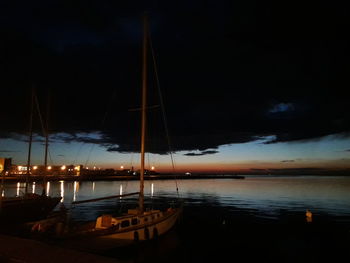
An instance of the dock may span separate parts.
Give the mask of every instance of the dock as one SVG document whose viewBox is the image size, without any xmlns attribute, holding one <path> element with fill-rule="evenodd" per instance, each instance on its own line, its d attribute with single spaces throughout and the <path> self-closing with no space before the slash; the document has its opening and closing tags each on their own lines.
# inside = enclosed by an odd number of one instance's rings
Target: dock
<svg viewBox="0 0 350 263">
<path fill-rule="evenodd" d="M 0 235 L 0 262 L 33 263 L 60 263 L 64 262 L 66 263 L 70 262 L 79 263 L 126 263 L 129 261 L 121 261 L 116 259 L 78 251 L 51 245 L 34 240 L 4 235 Z"/>
</svg>

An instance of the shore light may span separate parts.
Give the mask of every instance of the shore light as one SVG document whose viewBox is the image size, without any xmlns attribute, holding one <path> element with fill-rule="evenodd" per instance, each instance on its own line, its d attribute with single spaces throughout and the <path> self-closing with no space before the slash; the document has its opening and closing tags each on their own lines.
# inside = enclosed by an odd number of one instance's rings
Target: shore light
<svg viewBox="0 0 350 263">
<path fill-rule="evenodd" d="M 66 166 L 64 164 L 61 168 L 61 170 L 65 170 L 66 168 Z"/>
<path fill-rule="evenodd" d="M 33 166 L 33 170 L 37 170 L 38 168 L 38 166 Z"/>
<path fill-rule="evenodd" d="M 48 166 L 47 169 L 50 170 L 53 168 L 50 166 Z"/>
<path fill-rule="evenodd" d="M 152 165 L 151 170 L 154 170 L 156 168 L 153 166 Z"/>
<path fill-rule="evenodd" d="M 311 223 L 312 221 L 312 212 L 310 210 L 306 210 L 306 219 L 307 223 Z"/>
<path fill-rule="evenodd" d="M 121 169 L 125 169 L 124 168 L 123 164 L 122 166 L 120 166 Z"/>
</svg>

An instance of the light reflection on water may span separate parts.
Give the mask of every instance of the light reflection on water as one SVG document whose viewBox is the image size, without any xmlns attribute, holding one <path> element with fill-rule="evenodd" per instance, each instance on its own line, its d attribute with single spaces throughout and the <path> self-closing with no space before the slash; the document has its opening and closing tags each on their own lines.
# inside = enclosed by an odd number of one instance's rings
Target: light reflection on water
<svg viewBox="0 0 350 263">
<path fill-rule="evenodd" d="M 232 179 L 178 180 L 180 198 L 184 198 L 185 206 L 210 206 L 231 207 L 241 209 L 250 209 L 265 215 L 278 215 L 282 209 L 292 212 L 299 212 L 309 209 L 317 213 L 326 213 L 333 216 L 350 216 L 350 177 L 319 177 L 315 176 L 277 177 L 248 176 L 243 180 Z M 131 202 L 137 202 L 137 197 L 112 199 L 72 206 L 70 202 L 132 192 L 137 192 L 139 185 L 138 181 L 102 181 L 66 182 L 51 182 L 48 186 L 51 196 L 61 196 L 64 204 L 67 208 L 71 208 L 72 216 L 77 219 L 86 220 L 93 219 L 102 213 L 119 212 L 127 204 Z M 154 181 L 145 181 L 145 196 L 152 200 L 156 197 L 177 198 L 176 186 L 174 180 L 156 180 Z M 5 186 L 5 196 L 11 196 L 20 195 L 22 189 L 20 184 L 8 182 Z M 33 183 L 31 189 L 37 193 L 41 193 L 41 185 Z"/>
</svg>

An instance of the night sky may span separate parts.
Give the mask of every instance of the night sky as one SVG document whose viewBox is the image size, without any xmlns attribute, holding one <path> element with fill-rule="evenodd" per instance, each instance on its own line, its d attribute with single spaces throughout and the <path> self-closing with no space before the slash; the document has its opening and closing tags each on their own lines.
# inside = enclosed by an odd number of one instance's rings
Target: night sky
<svg viewBox="0 0 350 263">
<path fill-rule="evenodd" d="M 43 119 L 49 111 L 50 149 L 50 164 L 79 164 L 102 167 L 137 166 L 139 148 L 140 112 L 131 110 L 141 106 L 142 16 L 146 10 L 149 17 L 151 34 L 173 151 L 178 169 L 182 171 L 268 171 L 290 169 L 303 173 L 316 170 L 348 169 L 350 157 L 349 76 L 349 8 L 334 1 L 225 1 L 221 0 L 135 1 L 5 1 L 0 2 L 0 83 L 1 87 L 0 142 L 0 157 L 12 157 L 15 164 L 24 164 L 26 160 L 31 89 L 35 87 Z M 165 171 L 170 164 L 160 108 L 148 110 L 148 124 L 147 163 Z M 34 118 L 35 142 L 33 152 L 33 163 L 42 164 L 44 154 L 43 139 L 37 111 Z M 159 105 L 154 68 L 149 60 L 149 105 Z M 50 98 L 50 110 L 46 111 L 48 98 Z"/>
</svg>

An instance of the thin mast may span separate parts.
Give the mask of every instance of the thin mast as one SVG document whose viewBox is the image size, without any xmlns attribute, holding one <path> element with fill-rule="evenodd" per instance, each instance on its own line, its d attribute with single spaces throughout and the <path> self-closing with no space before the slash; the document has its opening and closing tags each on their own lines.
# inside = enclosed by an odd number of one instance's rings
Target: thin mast
<svg viewBox="0 0 350 263">
<path fill-rule="evenodd" d="M 29 132 L 29 137 L 28 156 L 27 162 L 26 177 L 26 181 L 25 192 L 27 195 L 28 191 L 29 177 L 30 171 L 31 155 L 32 137 L 33 132 L 32 129 L 33 116 L 34 98 L 34 88 L 32 88 L 30 112 Z"/>
<path fill-rule="evenodd" d="M 47 164 L 48 151 L 49 141 L 49 121 L 50 103 L 50 90 L 48 90 L 48 97 L 47 106 L 46 117 L 45 142 L 45 149 L 44 166 L 45 168 L 43 182 L 43 195 L 46 195 L 46 178 L 48 169 Z"/>
<path fill-rule="evenodd" d="M 140 184 L 139 207 L 139 212 L 142 213 L 144 212 L 144 173 L 145 167 L 144 169 L 145 159 L 145 144 L 146 122 L 146 117 L 147 95 L 147 44 L 148 26 L 147 15 L 145 14 L 143 18 L 143 53 L 142 76 L 142 104 L 141 137 L 141 157 L 140 180 Z"/>
</svg>

